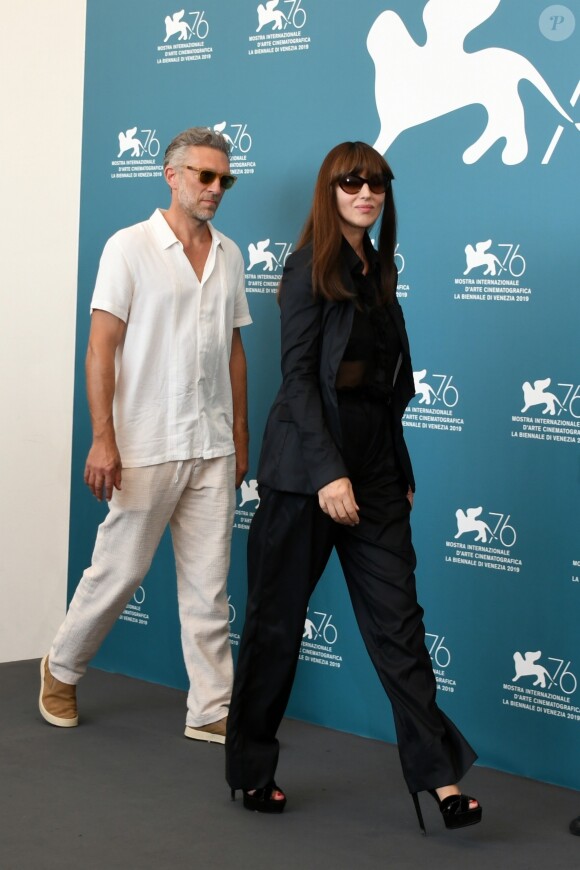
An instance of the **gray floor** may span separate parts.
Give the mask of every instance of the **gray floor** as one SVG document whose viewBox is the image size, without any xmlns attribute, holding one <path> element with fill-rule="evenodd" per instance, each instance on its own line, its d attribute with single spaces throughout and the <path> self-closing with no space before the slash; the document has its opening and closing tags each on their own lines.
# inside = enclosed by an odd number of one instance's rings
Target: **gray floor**
<svg viewBox="0 0 580 870">
<path fill-rule="evenodd" d="M 240 800 L 231 804 L 223 775 L 223 747 L 186 740 L 183 735 L 185 693 L 90 669 L 79 690 L 82 722 L 77 729 L 56 729 L 44 723 L 37 711 L 38 661 L 0 664 L 0 870 L 173 870 L 207 868 L 250 870 L 365 870 L 369 868 L 470 870 L 511 868 L 569 870 L 580 866 L 580 839 L 567 831 L 569 819 L 580 812 L 579 793 L 476 767 L 464 782 L 466 792 L 476 794 L 484 807 L 484 823 L 462 831 L 445 831 L 433 799 L 422 800 L 429 837 L 420 836 L 411 801 L 403 785 L 395 747 L 286 719 L 281 730 L 283 749 L 278 778 L 290 797 L 288 807 L 279 818 L 245 812 Z"/>
</svg>

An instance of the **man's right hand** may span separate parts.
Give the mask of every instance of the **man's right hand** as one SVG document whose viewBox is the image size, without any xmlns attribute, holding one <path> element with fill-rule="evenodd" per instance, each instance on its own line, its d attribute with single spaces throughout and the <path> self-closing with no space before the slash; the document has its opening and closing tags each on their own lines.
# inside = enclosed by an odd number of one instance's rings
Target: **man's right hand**
<svg viewBox="0 0 580 870">
<path fill-rule="evenodd" d="M 115 440 L 107 443 L 94 441 L 87 458 L 84 475 L 84 481 L 98 501 L 102 500 L 104 494 L 107 501 L 111 499 L 114 488 L 120 491 L 122 480 L 122 469 L 121 458 Z"/>
<path fill-rule="evenodd" d="M 324 513 L 330 516 L 336 523 L 352 526 L 356 526 L 359 522 L 359 508 L 355 500 L 350 478 L 340 478 L 322 487 L 318 492 L 319 504 Z"/>
<path fill-rule="evenodd" d="M 112 497 L 114 488 L 121 489 L 122 464 L 116 441 L 113 419 L 113 403 L 115 391 L 115 361 L 116 351 L 122 341 L 126 328 L 125 323 L 114 315 L 104 310 L 96 309 L 92 313 L 86 361 L 87 393 L 93 436 L 93 442 L 86 461 L 84 480 L 95 497 L 101 502 L 104 493 L 108 502 Z"/>
</svg>

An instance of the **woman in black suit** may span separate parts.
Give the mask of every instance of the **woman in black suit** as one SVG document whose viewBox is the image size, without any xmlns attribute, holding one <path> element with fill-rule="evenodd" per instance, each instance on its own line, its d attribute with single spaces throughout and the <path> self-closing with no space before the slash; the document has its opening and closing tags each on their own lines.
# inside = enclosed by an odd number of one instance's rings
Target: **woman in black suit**
<svg viewBox="0 0 580 870">
<path fill-rule="evenodd" d="M 414 392 L 412 367 L 402 311 L 396 297 L 396 219 L 389 164 L 374 149 L 361 142 L 346 142 L 334 148 L 324 160 L 317 181 L 312 208 L 295 253 L 287 259 L 280 290 L 283 381 L 267 422 L 258 471 L 260 501 L 248 537 L 248 603 L 228 721 L 226 745 L 227 777 L 233 793 L 241 787 L 245 808 L 262 812 L 282 812 L 287 799 L 274 780 L 279 748 L 276 733 L 288 702 L 296 668 L 309 598 L 335 546 L 341 563 L 358 624 L 368 652 L 392 704 L 403 772 L 424 830 L 416 792 L 428 789 L 439 803 L 447 827 L 458 827 L 481 821 L 481 806 L 455 785 L 477 757 L 462 735 L 436 705 L 436 684 L 424 640 L 423 611 L 417 603 L 409 517 L 415 488 L 411 464 L 403 436 L 402 415 Z M 383 212 L 377 252 L 372 245 L 367 232 Z"/>
</svg>

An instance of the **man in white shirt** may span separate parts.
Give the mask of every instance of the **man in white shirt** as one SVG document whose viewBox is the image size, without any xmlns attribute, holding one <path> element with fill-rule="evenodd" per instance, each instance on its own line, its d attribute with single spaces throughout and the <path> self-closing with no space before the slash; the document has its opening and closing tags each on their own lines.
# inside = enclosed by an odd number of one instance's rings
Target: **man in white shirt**
<svg viewBox="0 0 580 870">
<path fill-rule="evenodd" d="M 149 220 L 118 231 L 104 247 L 91 306 L 91 325 L 86 362 L 87 389 L 93 436 L 83 478 L 95 497 L 109 501 L 109 514 L 99 528 L 91 565 L 84 573 L 48 655 L 41 662 L 40 712 L 46 721 L 63 728 L 78 725 L 76 686 L 103 640 L 146 575 L 165 528 L 169 523 L 175 556 L 183 652 L 189 679 L 185 736 L 223 744 L 232 682 L 226 585 L 236 492 L 248 468 L 246 364 L 239 328 L 251 322 L 244 287 L 244 262 L 238 247 L 210 224 L 224 193 L 236 180 L 229 173 L 229 143 L 219 134 L 205 128 L 191 128 L 178 135 L 166 149 L 163 172 L 172 194 L 168 210 L 156 210 Z"/>
</svg>

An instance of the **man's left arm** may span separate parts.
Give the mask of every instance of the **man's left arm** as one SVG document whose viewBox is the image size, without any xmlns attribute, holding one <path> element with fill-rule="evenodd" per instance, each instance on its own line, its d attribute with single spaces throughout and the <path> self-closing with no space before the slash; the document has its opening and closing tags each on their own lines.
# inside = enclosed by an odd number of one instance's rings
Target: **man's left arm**
<svg viewBox="0 0 580 870">
<path fill-rule="evenodd" d="M 248 470 L 249 464 L 248 454 L 249 446 L 249 438 L 247 404 L 247 372 L 246 359 L 241 337 L 240 328 L 233 328 L 232 342 L 229 367 L 232 392 L 233 410 L 233 436 L 236 460 L 236 488 L 240 487 Z"/>
</svg>

